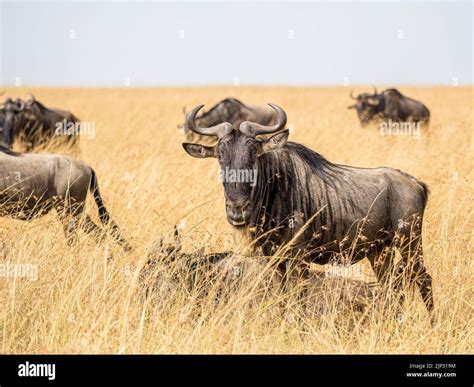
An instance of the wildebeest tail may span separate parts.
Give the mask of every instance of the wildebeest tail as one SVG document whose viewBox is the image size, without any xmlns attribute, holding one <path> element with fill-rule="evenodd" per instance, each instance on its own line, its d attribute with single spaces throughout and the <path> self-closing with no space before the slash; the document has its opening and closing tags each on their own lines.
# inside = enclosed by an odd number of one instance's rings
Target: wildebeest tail
<svg viewBox="0 0 474 387">
<path fill-rule="evenodd" d="M 431 114 L 428 108 L 426 108 L 426 112 L 425 123 L 427 126 L 430 124 L 430 120 Z"/>
<path fill-rule="evenodd" d="M 430 192 L 428 187 L 427 184 L 424 183 L 420 181 L 417 182 L 421 185 L 423 191 L 422 196 L 423 211 L 425 210 L 428 199 L 429 194 Z"/>
<path fill-rule="evenodd" d="M 108 212 L 101 197 L 97 178 L 95 171 L 91 169 L 90 191 L 92 194 L 97 205 L 100 219 L 103 224 L 106 225 L 109 223 L 110 219 L 109 213 Z"/>
<path fill-rule="evenodd" d="M 122 235 L 120 229 L 114 221 L 110 219 L 110 216 L 103 202 L 102 198 L 100 194 L 98 182 L 97 177 L 95 171 L 91 169 L 90 191 L 92 194 L 97 205 L 100 219 L 103 225 L 110 225 L 110 230 L 112 235 L 117 242 L 123 247 L 124 251 L 130 251 L 131 247 Z"/>
</svg>

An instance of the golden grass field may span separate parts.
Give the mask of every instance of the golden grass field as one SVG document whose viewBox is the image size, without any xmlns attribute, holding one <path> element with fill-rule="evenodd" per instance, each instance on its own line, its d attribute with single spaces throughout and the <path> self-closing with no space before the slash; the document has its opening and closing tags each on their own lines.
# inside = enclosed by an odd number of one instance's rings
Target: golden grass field
<svg viewBox="0 0 474 387">
<path fill-rule="evenodd" d="M 348 88 L 230 87 L 207 87 L 203 88 L 91 89 L 8 88 L 6 96 L 27 98 L 28 91 L 48 106 L 69 109 L 82 120 L 95 123 L 96 135 L 92 140 L 82 136 L 80 157 L 95 169 L 106 206 L 134 247 L 133 252 L 125 253 L 110 240 L 98 245 L 86 234 L 80 232 L 78 245 L 67 246 L 61 225 L 53 214 L 26 223 L 6 218 L 0 219 L 1 263 L 38 265 L 38 280 L 16 277 L 0 278 L 0 353 L 442 353 L 474 353 L 473 173 L 473 96 L 471 87 L 401 87 L 400 91 L 425 103 L 431 111 L 431 123 L 418 140 L 408 136 L 381 136 L 376 127 L 360 128 L 355 112 L 346 108 L 351 102 Z M 181 147 L 183 136 L 176 127 L 183 119 L 182 108 L 204 103 L 208 106 L 227 96 L 233 96 L 251 104 L 277 103 L 286 110 L 292 130 L 290 140 L 300 142 L 334 162 L 364 167 L 388 166 L 404 170 L 428 184 L 431 191 L 424 222 L 424 243 L 426 264 L 432 277 L 438 323 L 432 328 L 418 293 L 408 299 L 404 321 L 400 322 L 375 310 L 359 320 L 354 313 L 343 312 L 322 316 L 299 316 L 282 312 L 278 293 L 260 302 L 250 302 L 258 277 L 246 277 L 227 302 L 215 306 L 211 295 L 199 303 L 198 312 L 195 295 L 182 288 L 172 288 L 154 297 L 144 298 L 139 281 L 139 273 L 153 244 L 162 238 L 171 241 L 174 224 L 180 224 L 184 251 L 189 252 L 204 248 L 207 253 L 233 248 L 232 231 L 225 218 L 223 192 L 218 176 L 217 162 L 211 159 L 199 160 L 189 157 Z M 97 219 L 97 209 L 90 199 L 87 212 Z M 368 277 L 372 276 L 369 266 L 363 262 L 360 267 Z M 354 87 L 357 93 L 372 87 Z"/>
</svg>

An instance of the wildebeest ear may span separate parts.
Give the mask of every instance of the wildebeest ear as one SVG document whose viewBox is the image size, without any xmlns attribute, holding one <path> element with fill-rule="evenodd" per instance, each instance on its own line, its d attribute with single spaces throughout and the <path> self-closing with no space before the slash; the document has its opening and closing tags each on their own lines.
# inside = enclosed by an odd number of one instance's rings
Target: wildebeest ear
<svg viewBox="0 0 474 387">
<path fill-rule="evenodd" d="M 262 154 L 281 147 L 287 142 L 289 134 L 289 129 L 287 129 L 283 131 L 262 142 Z"/>
<path fill-rule="evenodd" d="M 199 144 L 187 143 L 183 143 L 182 145 L 184 149 L 187 153 L 193 157 L 200 158 L 216 157 L 215 156 L 215 147 L 211 147 L 205 146 Z"/>
</svg>

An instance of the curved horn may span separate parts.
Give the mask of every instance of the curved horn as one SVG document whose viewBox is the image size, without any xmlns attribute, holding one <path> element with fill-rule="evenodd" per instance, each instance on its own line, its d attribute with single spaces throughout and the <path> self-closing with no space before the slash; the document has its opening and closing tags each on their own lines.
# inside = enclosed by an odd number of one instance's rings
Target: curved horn
<svg viewBox="0 0 474 387">
<path fill-rule="evenodd" d="M 355 100 L 358 98 L 356 97 L 354 97 L 353 94 L 353 90 L 351 90 L 350 97 Z"/>
<path fill-rule="evenodd" d="M 203 128 L 196 126 L 195 122 L 196 114 L 202 109 L 204 105 L 202 104 L 195 107 L 192 111 L 187 114 L 185 122 L 185 128 L 190 130 L 198 134 L 210 136 L 215 136 L 219 138 L 219 139 L 226 135 L 230 133 L 234 129 L 230 123 L 226 122 L 207 128 Z"/>
<path fill-rule="evenodd" d="M 23 101 L 19 99 L 18 98 L 15 102 L 17 106 L 17 107 L 14 108 L 15 111 L 19 112 L 24 110 L 25 106 L 25 105 L 24 101 Z"/>
<path fill-rule="evenodd" d="M 287 116 L 285 112 L 282 108 L 275 104 L 269 103 L 268 105 L 277 113 L 278 117 L 278 121 L 275 125 L 271 126 L 265 126 L 257 123 L 246 121 L 242 122 L 239 128 L 241 132 L 254 137 L 260 135 L 266 134 L 270 134 L 281 130 L 285 128 L 287 121 Z"/>
<path fill-rule="evenodd" d="M 34 95 L 30 93 L 28 93 L 30 97 L 30 101 L 29 99 L 26 103 L 26 105 L 30 106 L 37 101 L 36 100 L 36 99 Z"/>
<path fill-rule="evenodd" d="M 374 86 L 373 85 L 374 91 L 375 96 L 377 93 L 378 95 L 376 87 Z"/>
</svg>

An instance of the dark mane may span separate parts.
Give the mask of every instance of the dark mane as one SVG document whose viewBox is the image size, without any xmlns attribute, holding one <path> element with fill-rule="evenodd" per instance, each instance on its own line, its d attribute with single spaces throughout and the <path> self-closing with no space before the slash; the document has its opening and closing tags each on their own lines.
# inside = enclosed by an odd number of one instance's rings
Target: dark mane
<svg viewBox="0 0 474 387">
<path fill-rule="evenodd" d="M 404 96 L 396 89 L 393 88 L 385 90 L 382 94 L 390 94 L 395 95 L 399 97 L 400 97 Z"/>
<path fill-rule="evenodd" d="M 48 110 L 42 103 L 35 99 L 34 98 L 32 105 L 31 103 L 31 107 L 33 106 L 37 106 L 39 109 L 43 111 Z"/>
<path fill-rule="evenodd" d="M 347 166 L 335 164 L 329 161 L 320 154 L 308 148 L 301 144 L 292 142 L 288 142 L 280 149 L 262 156 L 261 166 L 270 166 L 274 171 L 278 171 L 284 174 L 291 180 L 295 179 L 296 170 L 299 170 L 295 164 L 296 159 L 303 161 L 303 167 L 308 175 L 314 174 L 318 176 L 321 181 L 330 186 L 334 185 L 335 181 L 343 177 Z"/>
<path fill-rule="evenodd" d="M 311 171 L 319 176 L 323 180 L 326 182 L 331 182 L 333 179 L 328 179 L 333 173 L 344 172 L 345 166 L 336 164 L 329 161 L 325 157 L 301 144 L 293 142 L 287 142 L 284 148 L 289 148 L 291 152 L 296 153 L 305 163 Z"/>
</svg>

